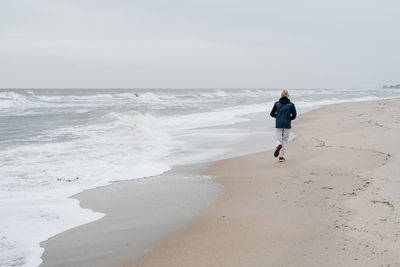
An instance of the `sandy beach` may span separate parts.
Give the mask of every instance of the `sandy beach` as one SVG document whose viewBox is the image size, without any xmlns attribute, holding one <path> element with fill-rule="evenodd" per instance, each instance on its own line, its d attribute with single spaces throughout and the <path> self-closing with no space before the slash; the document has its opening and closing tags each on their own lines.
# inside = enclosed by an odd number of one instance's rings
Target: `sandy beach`
<svg viewBox="0 0 400 267">
<path fill-rule="evenodd" d="M 400 1 L 364 1 L 360 4 L 347 1 L 155 1 L 39 1 L 5 1 L 0 1 L 0 196 L 0 266 L 47 267 L 278 267 L 282 266 L 327 267 L 335 266 L 386 267 L 400 266 L 400 91 L 398 33 Z M 284 159 L 274 156 L 280 132 L 283 147 L 281 157 L 289 143 Z"/>
<path fill-rule="evenodd" d="M 289 145 L 284 163 L 279 163 L 273 156 L 271 151 L 219 161 L 212 165 L 205 173 L 216 177 L 215 182 L 223 186 L 223 192 L 215 202 L 207 207 L 184 227 L 170 235 L 142 257 L 128 266 L 314 266 L 399 266 L 400 202 L 399 138 L 400 130 L 400 100 L 388 100 L 330 105 L 300 116 L 293 124 L 293 132 L 296 136 Z"/>
</svg>

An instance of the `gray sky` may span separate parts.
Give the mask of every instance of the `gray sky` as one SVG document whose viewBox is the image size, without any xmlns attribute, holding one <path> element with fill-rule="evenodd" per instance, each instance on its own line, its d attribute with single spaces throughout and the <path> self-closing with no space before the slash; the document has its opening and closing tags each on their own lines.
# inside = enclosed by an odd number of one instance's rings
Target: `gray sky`
<svg viewBox="0 0 400 267">
<path fill-rule="evenodd" d="M 245 1 L 227 0 L 141 0 L 0 0 L 0 87 L 47 88 L 263 88 L 334 88 L 373 87 L 388 83 L 400 83 L 400 0 L 249 0 Z"/>
</svg>

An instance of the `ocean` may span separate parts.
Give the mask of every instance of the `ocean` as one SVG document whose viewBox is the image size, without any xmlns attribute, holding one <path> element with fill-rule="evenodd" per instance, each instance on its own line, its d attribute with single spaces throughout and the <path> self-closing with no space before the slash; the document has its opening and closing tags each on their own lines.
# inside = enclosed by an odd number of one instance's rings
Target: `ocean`
<svg viewBox="0 0 400 267">
<path fill-rule="evenodd" d="M 273 103 L 279 99 L 280 90 L 273 89 L 44 89 L 0 89 L 0 218 L 0 266 L 39 266 L 43 250 L 39 243 L 66 230 L 101 218 L 104 214 L 80 208 L 78 201 L 69 197 L 84 190 L 109 184 L 113 181 L 140 179 L 161 174 L 176 166 L 187 164 L 210 161 L 238 155 L 242 153 L 234 145 L 255 135 L 271 134 L 274 129 L 273 120 L 268 116 Z M 288 91 L 300 114 L 328 104 L 400 97 L 400 89 L 377 89 L 293 89 Z M 265 113 L 265 129 L 257 132 L 249 128 L 232 127 L 228 128 L 219 126 L 230 125 L 251 120 L 248 116 L 257 113 Z M 271 147 L 253 145 L 245 153 L 257 152 Z"/>
</svg>

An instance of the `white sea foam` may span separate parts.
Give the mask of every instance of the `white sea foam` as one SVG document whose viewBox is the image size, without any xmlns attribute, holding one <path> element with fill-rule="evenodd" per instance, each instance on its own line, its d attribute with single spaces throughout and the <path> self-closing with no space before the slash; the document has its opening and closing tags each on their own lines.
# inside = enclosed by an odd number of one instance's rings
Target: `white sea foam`
<svg viewBox="0 0 400 267">
<path fill-rule="evenodd" d="M 6 109 L 14 107 L 29 106 L 33 104 L 31 100 L 26 96 L 18 93 L 12 92 L 0 92 L 0 109 Z"/>
<path fill-rule="evenodd" d="M 209 93 L 204 93 L 200 94 L 200 96 L 208 98 L 225 97 L 229 95 L 223 90 L 217 90 L 217 91 Z"/>
<path fill-rule="evenodd" d="M 0 116 L 15 115 L 22 116 L 36 114 L 48 113 L 50 109 L 54 113 L 58 113 L 58 108 L 71 108 L 70 113 L 80 113 L 84 112 L 85 108 L 98 106 L 100 102 L 102 106 L 106 106 L 108 100 L 108 105 L 113 104 L 113 97 L 108 94 L 92 96 L 52 96 L 36 95 L 32 92 L 19 93 L 7 91 L 5 92 L 0 92 L 0 110 L 1 112 Z"/>
<path fill-rule="evenodd" d="M 186 115 L 165 117 L 161 117 L 164 125 L 168 125 L 172 130 L 181 130 L 220 125 L 234 124 L 235 123 L 248 120 L 240 116 L 248 114 L 262 112 L 266 110 L 266 104 L 258 104 L 256 105 L 244 105 L 228 108 L 226 108 L 210 112 L 206 112 L 190 114 Z"/>
<path fill-rule="evenodd" d="M 160 99 L 156 94 L 148 92 L 145 93 L 137 95 L 139 99 L 144 102 L 149 102 L 160 101 Z"/>
<path fill-rule="evenodd" d="M 98 124 L 81 127 L 62 128 L 47 132 L 48 136 L 63 134 L 77 136 L 73 141 L 21 146 L 1 152 L 0 160 L 3 164 L 0 169 L 0 190 L 1 194 L 0 215 L 2 219 L 0 223 L 0 247 L 2 251 L 0 258 L 0 266 L 16 265 L 37 266 L 40 262 L 41 249 L 39 243 L 56 234 L 75 226 L 99 219 L 103 215 L 79 208 L 79 202 L 68 197 L 85 189 L 108 184 L 111 180 L 119 180 L 139 178 L 156 175 L 166 171 L 171 168 L 166 164 L 156 160 L 168 154 L 172 140 L 161 124 L 152 115 L 133 112 L 123 114 L 111 113 L 101 118 Z"/>
<path fill-rule="evenodd" d="M 300 107 L 304 107 L 309 108 L 309 107 L 318 108 L 318 107 L 332 104 L 346 103 L 353 102 L 358 102 L 369 101 L 386 99 L 393 98 L 391 97 L 386 97 L 368 96 L 365 96 L 361 97 L 356 97 L 348 99 L 342 99 L 335 97 L 328 99 L 315 102 L 313 101 L 296 101 L 296 105 Z"/>
</svg>

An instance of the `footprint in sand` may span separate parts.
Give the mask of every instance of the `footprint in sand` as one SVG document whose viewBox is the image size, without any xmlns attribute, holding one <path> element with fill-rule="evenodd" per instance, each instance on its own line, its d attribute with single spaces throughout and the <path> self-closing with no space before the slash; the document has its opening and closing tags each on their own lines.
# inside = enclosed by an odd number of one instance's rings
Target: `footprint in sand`
<svg viewBox="0 0 400 267">
<path fill-rule="evenodd" d="M 325 187 L 321 187 L 321 189 L 324 189 L 331 190 L 335 188 L 329 187 L 323 186 Z"/>
<path fill-rule="evenodd" d="M 342 195 L 344 195 L 347 196 L 345 195 L 350 196 L 354 196 L 358 195 L 354 192 L 350 192 L 352 193 L 342 193 Z"/>
<path fill-rule="evenodd" d="M 394 208 L 394 206 L 391 202 L 387 201 L 377 200 L 372 200 L 370 201 L 374 204 L 378 204 L 377 203 L 386 205 L 392 208 Z"/>
</svg>

